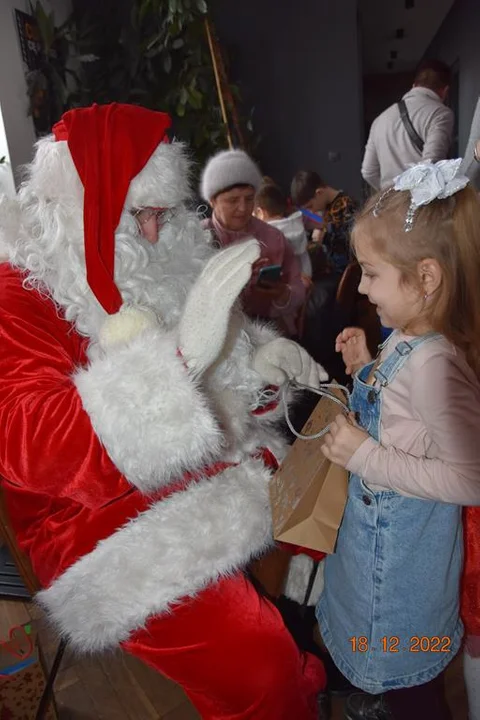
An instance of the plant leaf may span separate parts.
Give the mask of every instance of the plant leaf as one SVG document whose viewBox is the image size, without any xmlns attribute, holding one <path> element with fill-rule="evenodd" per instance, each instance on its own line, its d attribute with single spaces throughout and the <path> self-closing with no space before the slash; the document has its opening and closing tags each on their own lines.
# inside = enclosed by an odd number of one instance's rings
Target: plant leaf
<svg viewBox="0 0 480 720">
<path fill-rule="evenodd" d="M 48 56 L 51 50 L 53 44 L 55 31 L 54 29 L 53 14 L 47 15 L 40 1 L 38 1 L 35 8 L 35 15 L 45 54 Z"/>
<path fill-rule="evenodd" d="M 45 59 L 40 78 L 32 78 L 32 83 L 49 83 L 52 89 L 52 115 L 64 100 L 65 108 L 84 106 L 95 102 L 104 103 L 114 101 L 136 103 L 146 107 L 169 112 L 175 119 L 175 135 L 193 147 L 198 168 L 214 152 L 227 144 L 210 57 L 205 37 L 204 16 L 213 4 L 205 0 L 130 0 L 123 2 L 97 0 L 93 3 L 76 2 L 76 9 L 60 29 L 56 28 L 52 18 L 43 11 L 44 23 L 48 34 L 48 22 L 53 30 L 51 53 Z M 253 148 L 252 125 L 248 121 L 250 114 L 248 107 L 240 121 L 249 143 Z M 40 15 L 42 0 L 31 0 Z M 231 94 L 237 106 L 236 92 L 233 87 Z M 75 68 L 77 77 L 68 71 Z M 68 89 L 63 88 L 68 77 Z"/>
</svg>

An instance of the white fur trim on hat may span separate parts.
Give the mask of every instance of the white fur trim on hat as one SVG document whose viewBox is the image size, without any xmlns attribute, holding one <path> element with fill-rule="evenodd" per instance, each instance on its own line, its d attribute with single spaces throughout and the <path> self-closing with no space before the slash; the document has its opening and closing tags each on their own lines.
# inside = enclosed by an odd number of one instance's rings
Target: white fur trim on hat
<svg viewBox="0 0 480 720">
<path fill-rule="evenodd" d="M 238 184 L 250 185 L 257 191 L 261 185 L 262 177 L 258 168 L 251 158 L 242 150 L 229 150 L 220 152 L 213 156 L 208 162 L 203 171 L 201 181 L 201 194 L 204 200 L 208 202 L 221 191 Z"/>
<path fill-rule="evenodd" d="M 180 142 L 165 143 L 161 142 L 158 146 L 142 170 L 131 182 L 125 204 L 127 209 L 152 206 L 153 207 L 175 207 L 187 201 L 190 196 L 189 178 L 190 174 L 190 163 L 185 145 Z"/>
<path fill-rule="evenodd" d="M 125 202 L 125 209 L 144 207 L 174 207 L 182 204 L 188 200 L 191 193 L 189 183 L 190 163 L 185 145 L 179 142 L 166 143 L 162 142 L 158 145 L 141 171 L 132 179 Z M 55 141 L 54 135 L 50 135 L 38 141 L 36 145 L 36 154 L 33 162 L 29 167 L 28 186 L 40 200 L 61 202 L 68 208 L 73 204 L 79 208 L 83 208 L 83 187 L 72 158 L 66 141 Z"/>
</svg>

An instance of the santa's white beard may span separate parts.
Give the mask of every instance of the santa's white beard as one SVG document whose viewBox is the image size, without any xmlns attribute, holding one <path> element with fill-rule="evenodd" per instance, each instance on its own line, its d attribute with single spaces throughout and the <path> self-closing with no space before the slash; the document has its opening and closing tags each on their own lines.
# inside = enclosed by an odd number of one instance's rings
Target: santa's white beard
<svg viewBox="0 0 480 720">
<path fill-rule="evenodd" d="M 116 235 L 116 255 L 115 280 L 125 302 L 146 305 L 155 309 L 166 327 L 170 328 L 177 323 L 185 302 L 187 294 L 192 284 L 201 271 L 207 258 L 214 252 L 206 242 L 204 232 L 195 214 L 181 208 L 170 222 L 160 229 L 158 242 L 153 245 L 144 239 L 139 232 L 136 222 L 129 214 L 125 214 Z"/>
<path fill-rule="evenodd" d="M 178 321 L 189 289 L 212 251 L 205 240 L 204 232 L 195 214 L 181 206 L 168 224 L 160 229 L 158 243 L 152 245 L 141 236 L 137 223 L 129 212 L 124 212 L 116 232 L 115 269 L 115 281 L 125 303 L 138 304 L 154 308 L 165 327 L 170 328 Z M 77 208 L 55 205 L 23 197 L 23 221 L 19 239 L 10 252 L 11 263 L 27 271 L 26 284 L 48 292 L 64 312 L 66 319 L 74 323 L 78 332 L 95 340 L 107 315 L 90 290 L 86 278 L 83 238 L 83 223 Z"/>
</svg>

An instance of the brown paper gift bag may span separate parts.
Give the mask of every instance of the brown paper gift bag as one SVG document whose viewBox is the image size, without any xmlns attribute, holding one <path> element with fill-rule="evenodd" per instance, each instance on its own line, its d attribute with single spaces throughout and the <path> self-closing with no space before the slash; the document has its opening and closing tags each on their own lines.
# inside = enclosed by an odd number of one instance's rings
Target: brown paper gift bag
<svg viewBox="0 0 480 720">
<path fill-rule="evenodd" d="M 278 471 L 274 475 L 270 484 L 270 496 L 272 512 L 274 538 L 280 541 L 327 553 L 334 551 L 338 530 L 342 519 L 347 497 L 348 481 L 348 474 L 346 470 L 333 464 L 324 457 L 320 448 L 324 441 L 322 437 L 314 440 L 296 439 Z M 302 435 L 314 435 L 330 424 L 341 411 L 341 407 L 327 397 L 322 397 L 302 430 Z M 339 399 L 345 401 L 344 393 L 339 390 L 328 390 Z"/>
</svg>

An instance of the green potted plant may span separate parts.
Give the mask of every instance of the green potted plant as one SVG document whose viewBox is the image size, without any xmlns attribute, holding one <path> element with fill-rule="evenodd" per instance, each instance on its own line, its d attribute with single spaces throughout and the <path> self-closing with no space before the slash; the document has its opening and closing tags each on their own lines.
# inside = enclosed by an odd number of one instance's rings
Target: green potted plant
<svg viewBox="0 0 480 720">
<path fill-rule="evenodd" d="M 37 21 L 44 51 L 41 69 L 32 75 L 29 86 L 31 112 L 35 111 L 34 98 L 48 91 L 50 96 L 46 121 L 46 132 L 67 108 L 100 103 L 117 102 L 132 103 L 168 112 L 172 116 L 174 134 L 191 147 L 199 168 L 214 151 L 227 147 L 227 133 L 221 112 L 206 30 L 207 5 L 205 0 L 104 0 L 100 3 L 79 2 L 66 22 L 60 28 L 56 27 L 53 13 L 47 14 L 38 0 L 32 9 Z M 251 118 L 244 124 L 243 135 L 252 136 Z M 230 86 L 231 96 L 238 99 L 238 88 Z"/>
</svg>

